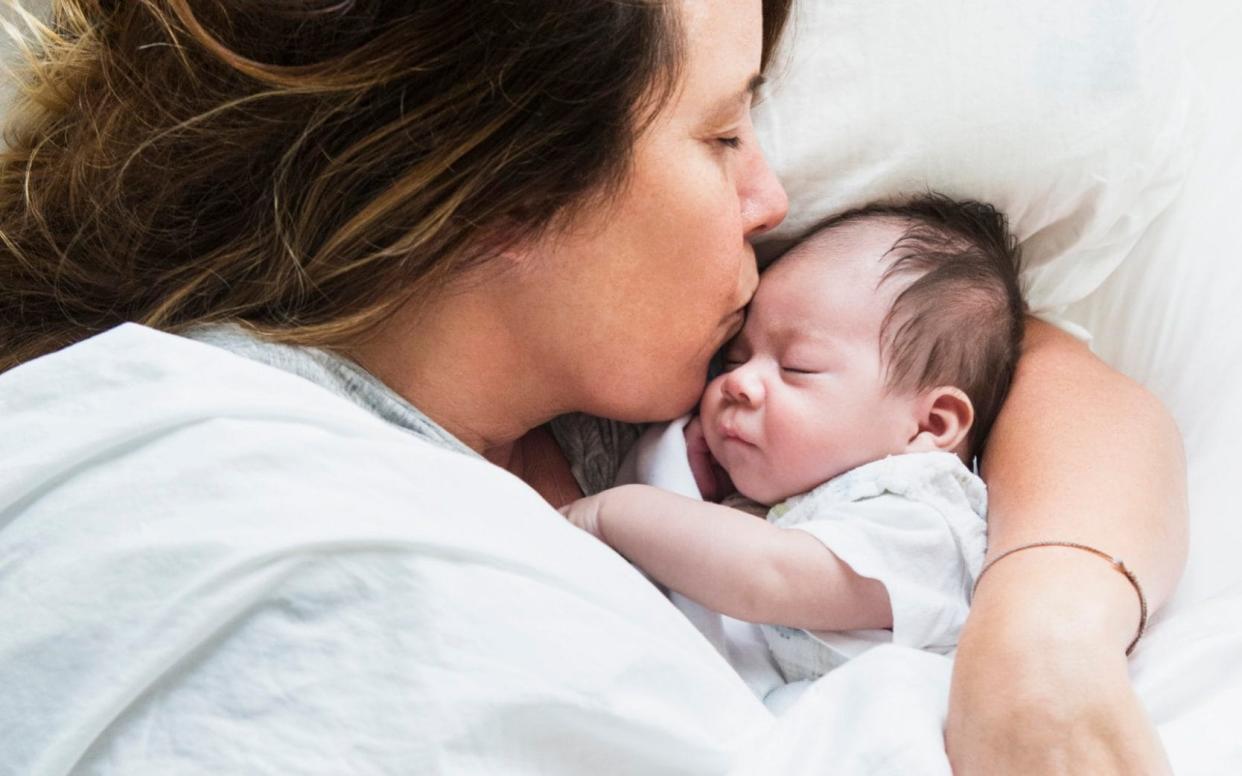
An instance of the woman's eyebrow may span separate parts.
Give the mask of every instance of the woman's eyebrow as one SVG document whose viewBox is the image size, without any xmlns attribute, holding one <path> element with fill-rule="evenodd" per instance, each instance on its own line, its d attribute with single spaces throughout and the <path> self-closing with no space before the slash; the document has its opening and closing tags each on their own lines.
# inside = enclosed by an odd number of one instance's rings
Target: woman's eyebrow
<svg viewBox="0 0 1242 776">
<path fill-rule="evenodd" d="M 764 84 L 766 79 L 763 75 L 755 73 L 748 81 L 745 87 L 736 93 L 718 101 L 711 106 L 708 112 L 708 120 L 713 123 L 722 122 L 726 119 L 731 117 L 734 111 L 753 100 L 754 95 L 760 87 Z"/>
</svg>

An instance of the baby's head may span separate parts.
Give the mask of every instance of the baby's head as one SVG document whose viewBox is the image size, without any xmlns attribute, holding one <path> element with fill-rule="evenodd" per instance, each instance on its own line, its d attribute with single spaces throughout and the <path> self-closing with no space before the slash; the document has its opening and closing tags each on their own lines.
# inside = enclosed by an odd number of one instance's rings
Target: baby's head
<svg viewBox="0 0 1242 776">
<path fill-rule="evenodd" d="M 725 348 L 725 372 L 708 385 L 700 406 L 707 445 L 741 494 L 770 505 L 813 487 L 856 466 L 894 454 L 942 450 L 968 459 L 979 452 L 1010 385 L 1019 353 L 1025 308 L 1018 282 L 1018 253 L 1003 216 L 990 206 L 929 195 L 900 206 L 872 205 L 824 221 L 764 273 L 740 334 Z"/>
</svg>

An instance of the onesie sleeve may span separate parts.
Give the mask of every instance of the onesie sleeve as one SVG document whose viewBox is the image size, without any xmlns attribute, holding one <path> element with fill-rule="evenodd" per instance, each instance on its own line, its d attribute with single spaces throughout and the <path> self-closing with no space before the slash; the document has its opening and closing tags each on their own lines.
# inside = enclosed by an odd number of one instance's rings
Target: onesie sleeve
<svg viewBox="0 0 1242 776">
<path fill-rule="evenodd" d="M 949 517 L 928 504 L 886 492 L 875 497 L 830 505 L 812 518 L 787 527 L 812 534 L 857 573 L 885 584 L 893 610 L 893 643 L 942 653 L 954 649 L 968 612 L 970 594 L 982 556 L 986 531 L 984 521 L 973 514 Z"/>
</svg>

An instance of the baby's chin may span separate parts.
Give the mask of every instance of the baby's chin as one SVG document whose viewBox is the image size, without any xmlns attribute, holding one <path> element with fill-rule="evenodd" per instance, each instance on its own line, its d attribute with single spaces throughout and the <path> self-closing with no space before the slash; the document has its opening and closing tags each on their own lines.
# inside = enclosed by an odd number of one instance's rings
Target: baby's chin
<svg viewBox="0 0 1242 776">
<path fill-rule="evenodd" d="M 745 467 L 736 467 L 737 472 L 726 469 L 737 493 L 753 501 L 770 507 L 783 501 L 796 493 L 796 491 L 787 491 L 780 482 L 773 483 L 771 479 L 756 476 L 751 472 L 745 471 Z"/>
<path fill-rule="evenodd" d="M 757 467 L 745 465 L 750 461 L 734 462 L 733 467 L 723 466 L 730 478 L 735 491 L 751 500 L 770 507 L 780 503 L 794 496 L 809 492 L 835 476 L 834 472 L 820 478 L 814 473 L 804 473 L 804 477 L 796 481 L 789 477 L 773 476 L 770 471 L 762 471 Z"/>
<path fill-rule="evenodd" d="M 710 433 L 705 435 L 705 441 L 713 459 L 728 476 L 733 491 L 752 501 L 768 506 L 772 506 L 804 491 L 797 487 L 798 483 L 793 483 L 771 472 L 766 453 L 751 449 L 731 450 L 728 444 Z"/>
</svg>

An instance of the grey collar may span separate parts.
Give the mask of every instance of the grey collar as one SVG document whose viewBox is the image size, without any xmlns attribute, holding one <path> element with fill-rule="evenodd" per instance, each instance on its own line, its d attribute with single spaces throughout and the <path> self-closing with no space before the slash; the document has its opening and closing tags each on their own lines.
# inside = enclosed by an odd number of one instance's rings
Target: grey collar
<svg viewBox="0 0 1242 776">
<path fill-rule="evenodd" d="M 338 354 L 318 348 L 277 343 L 262 339 L 239 324 L 222 323 L 198 326 L 183 333 L 185 337 L 226 350 L 244 358 L 302 377 L 329 391 L 350 401 L 382 419 L 440 447 L 477 457 L 482 457 L 429 418 L 425 414 L 356 363 Z"/>
</svg>

